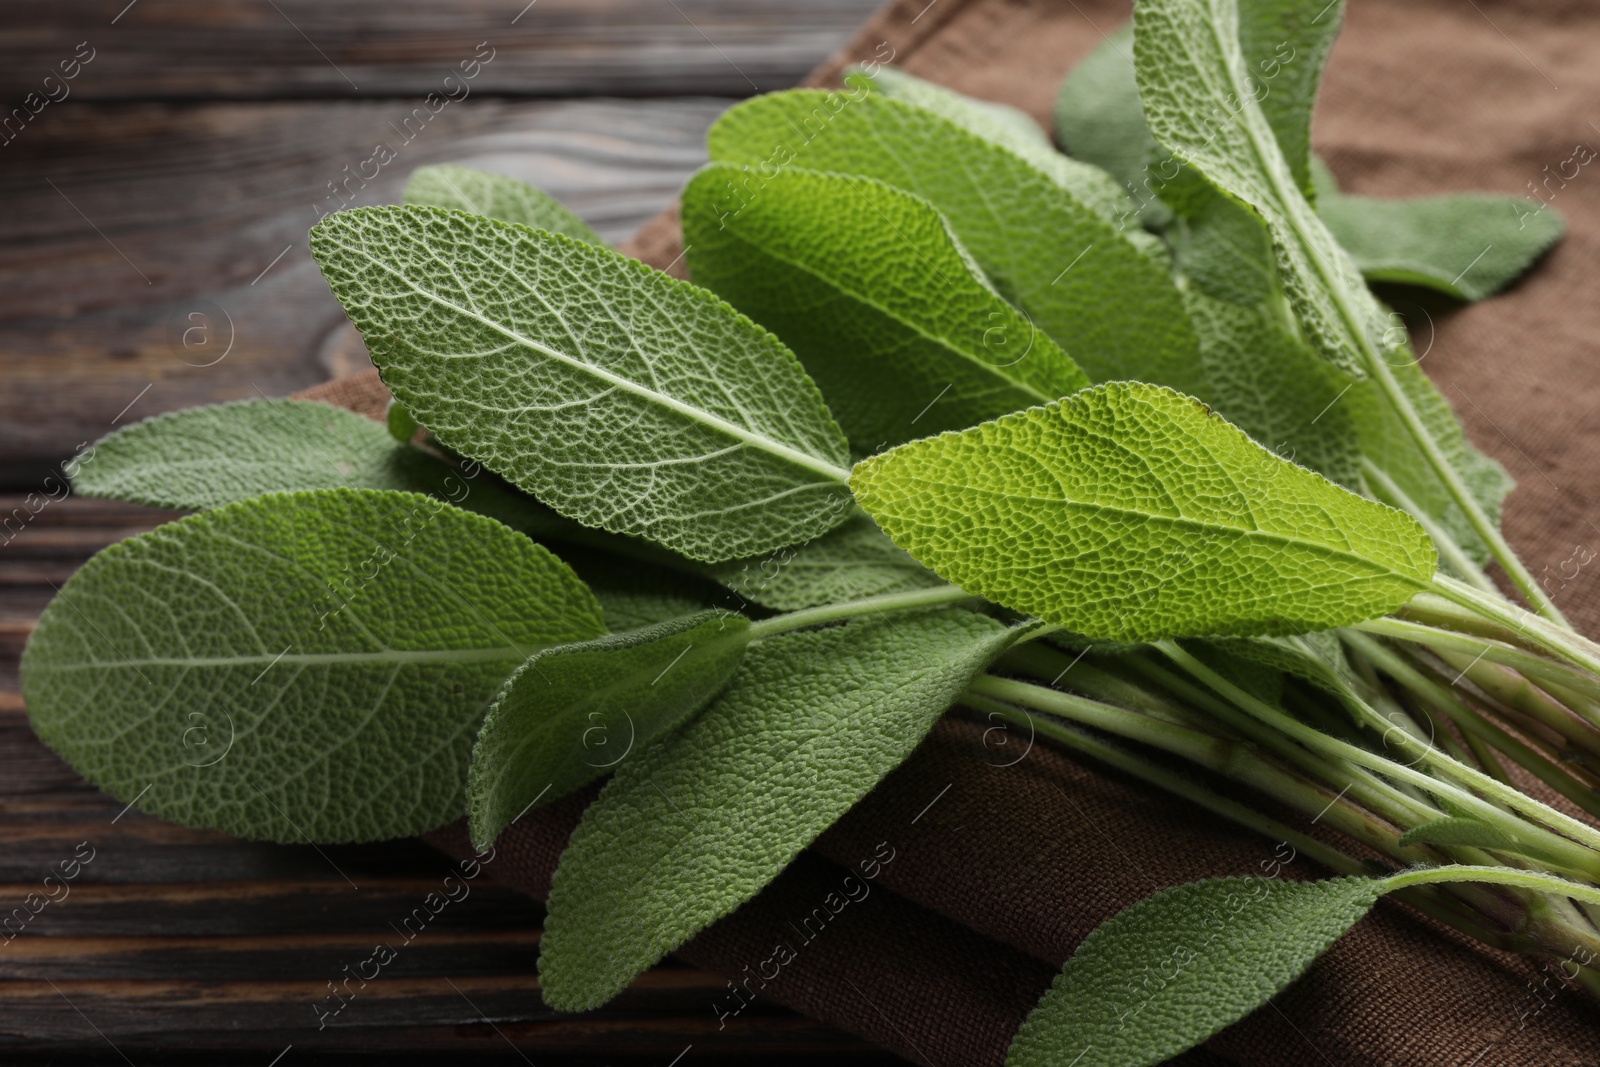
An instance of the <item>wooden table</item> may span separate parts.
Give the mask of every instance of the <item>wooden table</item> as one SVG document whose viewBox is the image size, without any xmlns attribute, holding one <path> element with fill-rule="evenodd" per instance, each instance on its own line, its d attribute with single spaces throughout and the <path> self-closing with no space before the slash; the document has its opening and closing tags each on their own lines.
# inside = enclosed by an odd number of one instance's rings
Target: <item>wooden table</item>
<svg viewBox="0 0 1600 1067">
<path fill-rule="evenodd" d="M 55 864 L 93 853 L 66 897 L 43 908 L 0 951 L 0 1062 L 309 1064 L 314 1062 L 695 1064 L 714 1061 L 900 1063 L 833 1029 L 761 1004 L 719 1033 L 711 1006 L 723 980 L 669 960 L 603 1012 L 563 1017 L 541 1007 L 535 970 L 542 910 L 522 895 L 481 882 L 321 1031 L 312 1004 L 445 874 L 445 860 L 417 841 L 318 850 L 239 841 L 150 819 L 89 787 L 32 737 L 18 691 L 17 657 L 37 615 L 59 585 L 95 550 L 170 517 L 147 509 L 71 498 L 37 508 L 44 481 L 80 444 L 139 418 L 197 403 L 290 392 L 360 368 L 365 360 L 310 260 L 305 231 L 382 139 L 399 157 L 347 194 L 354 204 L 393 202 L 411 168 L 445 160 L 507 172 L 548 188 L 611 239 L 622 239 L 666 203 L 703 158 L 703 130 L 734 98 L 791 84 L 847 38 L 874 0 L 534 0 L 435 2 L 355 0 L 60 0 L 0 8 L 0 98 L 22 109 L 0 125 L 0 517 L 15 516 L 0 534 L 0 917 L 21 906 Z M 419 121 L 417 109 L 462 62 L 487 55 L 465 95 Z"/>
</svg>

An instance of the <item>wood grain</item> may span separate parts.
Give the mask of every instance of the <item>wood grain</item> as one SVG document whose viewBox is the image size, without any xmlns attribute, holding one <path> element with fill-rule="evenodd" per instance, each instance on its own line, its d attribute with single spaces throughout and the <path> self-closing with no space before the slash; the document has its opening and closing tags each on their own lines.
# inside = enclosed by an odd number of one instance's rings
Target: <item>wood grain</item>
<svg viewBox="0 0 1600 1067">
<path fill-rule="evenodd" d="M 47 5 L 0 4 L 0 99 L 19 101 L 86 41 L 94 56 L 68 85 L 66 100 L 361 98 L 422 95 L 440 89 L 443 80 L 486 41 L 494 54 L 467 86 L 472 94 L 537 96 L 708 94 L 741 96 L 791 85 L 835 50 L 876 5 L 873 0 L 494 0 L 339 0 L 276 0 L 257 3 L 173 0 L 61 0 Z"/>
<path fill-rule="evenodd" d="M 323 213 L 341 206 L 396 202 L 412 168 L 445 160 L 510 174 L 547 188 L 614 241 L 623 239 L 669 201 L 704 157 L 703 132 L 728 101 L 692 100 L 539 102 L 469 101 L 445 108 L 408 141 L 404 102 L 68 106 L 2 152 L 0 236 L 0 350 L 6 351 L 5 389 L 0 391 L 0 486 L 34 489 L 62 458 L 120 425 L 164 411 L 219 400 L 282 395 L 361 368 L 366 357 L 310 258 L 306 233 Z M 399 155 L 370 182 L 329 187 L 357 170 L 382 139 Z"/>
<path fill-rule="evenodd" d="M 480 877 L 408 942 L 397 928 L 453 868 L 445 857 L 417 841 L 321 848 L 250 842 L 153 819 L 94 789 L 32 736 L 18 691 L 16 662 L 35 618 L 53 592 L 93 551 L 175 517 L 154 509 L 70 497 L 47 505 L 0 542 L 0 842 L 0 925 L 20 909 L 29 916 L 10 941 L 0 934 L 0 993 L 8 1007 L 0 1031 L 0 1062 L 121 1063 L 246 1062 L 265 1064 L 288 1044 L 294 1049 L 282 1066 L 372 1058 L 387 1063 L 505 1062 L 659 1064 L 693 1045 L 684 1067 L 703 1062 L 811 1063 L 821 1056 L 846 1067 L 900 1062 L 836 1030 L 759 1002 L 721 1032 L 709 1005 L 726 986 L 721 978 L 668 960 L 603 1011 L 568 1017 L 542 1007 L 535 970 L 543 911 L 538 902 Z M 317 1009 L 330 1010 L 328 983 L 370 956 L 380 940 L 396 949 L 395 958 L 320 1029 Z M 58 901 L 37 905 L 44 875 L 87 848 L 94 851 Z M 0 516 L 28 510 L 21 496 L 0 496 Z"/>
</svg>

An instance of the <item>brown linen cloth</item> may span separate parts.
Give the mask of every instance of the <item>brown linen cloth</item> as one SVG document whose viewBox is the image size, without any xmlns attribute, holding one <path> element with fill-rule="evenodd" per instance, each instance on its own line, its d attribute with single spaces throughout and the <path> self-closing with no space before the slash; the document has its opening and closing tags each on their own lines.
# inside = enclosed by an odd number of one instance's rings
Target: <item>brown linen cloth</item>
<svg viewBox="0 0 1600 1067">
<path fill-rule="evenodd" d="M 1262 873 L 1274 846 L 1190 807 L 1036 744 L 1020 763 L 976 722 L 953 715 L 897 770 L 765 892 L 682 947 L 678 955 L 742 985 L 706 1009 L 735 1028 L 740 997 L 763 996 L 862 1034 L 915 1062 L 932 1065 L 1001 1064 L 1006 1043 L 1059 964 L 1094 926 L 1157 888 L 1209 876 Z M 1424 365 L 1455 403 L 1476 442 L 1507 465 L 1520 482 L 1507 507 L 1506 532 L 1534 573 L 1587 633 L 1600 628 L 1600 586 L 1589 564 L 1600 544 L 1589 474 L 1600 457 L 1600 362 L 1587 358 L 1600 309 L 1582 290 L 1600 259 L 1600 172 L 1572 171 L 1576 145 L 1600 146 L 1600 74 L 1600 4 L 1550 0 L 1355 0 L 1331 60 L 1313 138 L 1348 191 L 1392 196 L 1474 189 L 1538 195 L 1566 216 L 1572 232 L 1528 281 L 1499 298 L 1465 309 L 1414 294 L 1396 294 L 1427 354 Z M 1492 953 L 1384 903 L 1273 1004 L 1225 1031 L 1182 1063 L 1277 1067 L 1282 1064 L 1567 1067 L 1600 1066 L 1600 1010 L 1547 969 Z M 846 62 L 888 54 L 906 70 L 979 96 L 1015 104 L 1045 123 L 1063 74 L 1129 14 L 1119 0 L 910 0 L 888 4 L 812 82 L 829 84 Z M 498 844 L 498 875 L 539 897 L 591 790 L 524 817 Z M 894 850 L 863 902 L 849 905 L 819 933 L 797 927 L 847 875 L 885 848 Z M 676 213 L 670 211 L 640 232 L 629 251 L 660 267 L 673 263 L 680 250 Z M 313 390 L 320 398 L 380 415 L 385 393 L 373 374 Z M 458 825 L 430 837 L 446 851 L 463 854 L 466 838 Z M 770 981 L 760 973 L 780 942 L 796 954 Z M 1303 858 L 1285 868 L 1286 878 L 1324 875 Z"/>
</svg>

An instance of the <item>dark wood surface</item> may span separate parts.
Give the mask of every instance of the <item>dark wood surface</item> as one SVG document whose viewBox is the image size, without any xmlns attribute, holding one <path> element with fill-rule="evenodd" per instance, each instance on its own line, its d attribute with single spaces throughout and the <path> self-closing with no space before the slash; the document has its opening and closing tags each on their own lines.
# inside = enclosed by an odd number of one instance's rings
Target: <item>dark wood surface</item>
<svg viewBox="0 0 1600 1067">
<path fill-rule="evenodd" d="M 901 1062 L 827 1027 L 759 1002 L 720 1032 L 711 1005 L 723 980 L 668 960 L 602 1012 L 563 1017 L 541 1007 L 535 970 L 542 912 L 532 900 L 480 879 L 322 1030 L 314 1007 L 344 966 L 363 959 L 447 872 L 445 859 L 417 841 L 322 850 L 244 842 L 151 819 L 96 791 L 32 737 L 18 690 L 17 660 L 34 620 L 60 584 L 97 549 L 169 518 L 152 510 L 72 498 L 38 507 L 45 477 L 82 442 L 154 413 L 221 399 L 284 394 L 363 367 L 364 356 L 308 257 L 306 230 L 333 202 L 328 190 L 385 140 L 399 157 L 357 192 L 353 203 L 393 202 L 413 167 L 448 160 L 510 173 L 544 186 L 617 241 L 663 207 L 703 158 L 703 130 L 734 97 L 791 84 L 845 40 L 873 0 L 552 0 L 493 2 L 61 0 L 0 6 L 0 101 L 17 108 L 36 89 L 87 40 L 94 53 L 60 99 L 0 133 L 0 516 L 18 516 L 0 539 L 0 915 L 22 906 L 59 862 L 94 851 L 65 897 L 43 907 L 12 941 L 0 940 L 0 1063 L 394 1063 L 683 1064 L 723 1062 L 882 1064 Z M 464 97 L 408 129 L 406 119 L 483 40 L 495 50 Z"/>
</svg>

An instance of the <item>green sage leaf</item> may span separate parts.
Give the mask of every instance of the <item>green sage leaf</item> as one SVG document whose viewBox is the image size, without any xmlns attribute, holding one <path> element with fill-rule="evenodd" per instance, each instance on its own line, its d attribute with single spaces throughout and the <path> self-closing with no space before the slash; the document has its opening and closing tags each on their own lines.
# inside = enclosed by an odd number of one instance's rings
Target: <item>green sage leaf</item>
<svg viewBox="0 0 1600 1067">
<path fill-rule="evenodd" d="M 857 464 L 851 483 L 862 506 L 911 556 L 965 590 L 1095 639 L 1148 640 L 1180 636 L 1288 634 L 1345 625 L 1392 612 L 1429 584 L 1437 560 L 1430 540 L 1414 518 L 1356 495 L 1269 452 L 1191 398 L 1145 383 L 1111 383 L 959 433 L 908 444 Z"/>
<path fill-rule="evenodd" d="M 858 620 L 839 627 L 775 635 L 749 647 L 740 670 L 721 697 L 683 729 L 623 763 L 575 831 L 554 875 L 540 957 L 541 985 L 547 1003 L 563 1011 L 600 1006 L 669 952 L 755 894 L 915 748 L 942 712 L 1012 638 L 993 619 L 950 610 Z"/>
<path fill-rule="evenodd" d="M 1087 377 L 1061 349 L 991 287 L 935 209 L 926 201 L 874 180 L 788 168 L 762 181 L 760 193 L 730 212 L 718 206 L 750 173 L 744 167 L 714 164 L 696 175 L 684 192 L 682 210 L 689 264 L 696 283 L 703 284 L 779 336 L 801 359 L 856 451 L 866 453 L 949 429 L 958 429 L 1069 394 L 1090 384 Z"/>
<path fill-rule="evenodd" d="M 1302 188 L 1310 189 L 1309 157 L 1292 163 L 1264 106 L 1280 81 L 1291 86 L 1287 64 L 1270 80 L 1258 61 L 1252 67 L 1242 47 L 1238 0 L 1148 0 L 1135 13 L 1135 70 L 1145 115 L 1155 138 L 1180 162 L 1196 168 L 1211 184 L 1259 213 L 1271 234 L 1284 287 L 1316 352 L 1342 370 L 1359 378 L 1363 373 L 1361 352 L 1369 345 L 1382 350 L 1387 321 L 1350 258 L 1315 213 Z M 1314 20 L 1316 4 L 1281 0 L 1276 4 L 1249 8 L 1267 22 L 1292 19 L 1309 26 Z M 1290 92 L 1292 107 L 1273 106 L 1280 125 L 1308 113 L 1310 104 Z"/>
<path fill-rule="evenodd" d="M 979 100 L 891 68 L 880 68 L 875 74 L 855 73 L 846 78 L 847 85 L 867 84 L 889 98 L 929 111 L 1020 157 L 1051 178 L 1062 189 L 1110 220 L 1125 216 L 1132 205 L 1111 175 L 1094 165 L 1066 157 L 1054 148 L 1040 126 L 1024 112 L 1006 105 Z"/>
<path fill-rule="evenodd" d="M 1481 565 L 1489 560 L 1490 553 L 1409 432 L 1401 416 L 1370 382 L 1354 386 L 1340 404 L 1347 405 L 1359 433 L 1363 457 L 1401 490 L 1417 510 L 1433 518 L 1468 555 Z M 1498 525 L 1504 499 L 1516 483 L 1500 464 L 1471 445 L 1451 405 L 1424 372 L 1408 346 L 1391 353 L 1390 369 L 1431 437 L 1490 519 Z"/>
<path fill-rule="evenodd" d="M 1466 193 L 1395 200 L 1343 195 L 1319 202 L 1319 214 L 1368 280 L 1424 286 L 1463 300 L 1477 301 L 1496 293 L 1523 274 L 1565 231 L 1564 221 L 1556 211 L 1528 210 L 1525 198 Z"/>
<path fill-rule="evenodd" d="M 455 464 L 422 449 L 395 440 L 383 424 L 344 409 L 316 402 L 290 399 L 263 399 L 208 405 L 160 415 L 118 430 L 96 442 L 73 478 L 74 490 L 87 496 L 183 510 L 206 510 L 273 492 L 344 488 L 426 493 L 460 507 L 492 516 L 536 539 L 569 535 L 574 526 L 527 496 L 512 491 L 473 464 Z"/>
<path fill-rule="evenodd" d="M 946 583 L 891 541 L 871 519 L 859 515 L 833 531 L 803 545 L 786 547 L 762 557 L 716 565 L 711 573 L 716 580 L 748 601 L 781 611 L 792 611 L 814 606 L 938 586 Z"/>
<path fill-rule="evenodd" d="M 1165 221 L 1157 191 L 1149 183 L 1147 170 L 1159 150 L 1144 118 L 1132 62 L 1133 29 L 1131 23 L 1119 29 L 1074 67 L 1062 84 L 1055 105 L 1055 126 L 1060 143 L 1072 156 L 1104 168 L 1144 208 L 1154 208 L 1151 222 Z"/>
<path fill-rule="evenodd" d="M 1149 1067 L 1189 1049 L 1258 1008 L 1301 975 L 1311 963 L 1366 914 L 1386 888 L 1382 880 L 1351 877 L 1306 883 L 1257 878 L 1222 878 L 1170 888 L 1129 907 L 1093 931 L 1079 947 L 1016 1034 L 1007 1056 L 1007 1067 Z"/>
<path fill-rule="evenodd" d="M 506 682 L 484 720 L 473 753 L 467 793 L 472 839 L 480 851 L 488 848 L 506 826 L 535 804 L 550 802 L 607 773 L 703 708 L 728 682 L 742 659 L 750 625 L 743 617 L 725 612 L 706 612 L 631 632 L 543 650 L 530 657 Z"/>
<path fill-rule="evenodd" d="M 1025 159 L 932 112 L 866 91 L 848 94 L 801 90 L 770 94 L 738 104 L 714 124 L 707 138 L 713 159 L 755 167 L 755 175 L 716 207 L 729 212 L 757 199 L 763 178 L 789 165 L 877 179 L 927 200 L 947 218 L 953 231 L 1002 294 L 1027 312 L 1095 381 L 1127 377 L 1190 384 L 1198 372 L 1198 344 L 1166 265 L 1139 249 L 1101 210 L 1068 192 Z"/>
<path fill-rule="evenodd" d="M 419 168 L 413 172 L 403 194 L 404 204 L 457 210 L 565 235 L 584 242 L 604 246 L 605 242 L 593 229 L 555 199 L 531 184 L 505 176 L 454 165 L 436 165 Z"/>
<path fill-rule="evenodd" d="M 272 841 L 373 841 L 428 831 L 461 815 L 471 741 L 494 693 L 512 670 L 538 648 L 602 635 L 601 611 L 586 587 L 552 554 L 499 523 L 416 494 L 342 489 L 267 495 L 178 520 L 101 551 L 67 582 L 43 616 L 23 655 L 22 682 L 33 726 L 39 737 L 91 781 L 117 797 L 171 821 Z"/>
<path fill-rule="evenodd" d="M 1474 817 L 1453 815 L 1408 830 L 1398 839 L 1401 846 L 1423 844 L 1490 849 L 1529 857 L 1548 863 L 1563 864 L 1566 858 L 1541 847 L 1536 843 L 1524 842 L 1510 835 L 1504 830 Z"/>
<path fill-rule="evenodd" d="M 445 446 L 472 457 L 569 518 L 618 533 L 637 534 L 706 563 L 753 555 L 824 533 L 847 516 L 846 442 L 796 358 L 777 340 L 707 292 L 603 248 L 477 216 L 428 208 L 372 208 L 340 212 L 312 230 L 312 253 L 356 324 L 392 392 Z"/>
</svg>

